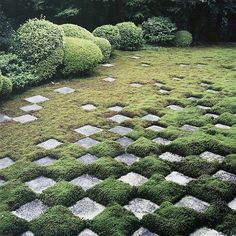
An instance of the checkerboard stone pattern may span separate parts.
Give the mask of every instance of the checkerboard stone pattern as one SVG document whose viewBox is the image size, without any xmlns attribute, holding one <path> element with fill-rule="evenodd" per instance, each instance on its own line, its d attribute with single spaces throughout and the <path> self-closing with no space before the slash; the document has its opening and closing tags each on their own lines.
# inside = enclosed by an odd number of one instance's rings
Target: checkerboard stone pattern
<svg viewBox="0 0 236 236">
<path fill-rule="evenodd" d="M 57 160 L 51 157 L 47 156 L 42 158 L 41 158 L 33 162 L 36 163 L 34 164 L 41 166 L 45 166 L 53 164 L 53 163 Z"/>
<path fill-rule="evenodd" d="M 125 183 L 127 183 L 131 185 L 132 186 L 140 186 L 149 180 L 145 177 L 139 174 L 132 172 L 129 173 L 125 175 L 120 177 L 119 180 Z"/>
<path fill-rule="evenodd" d="M 174 171 L 172 172 L 167 176 L 164 178 L 168 181 L 173 182 L 177 184 L 185 186 L 194 179 L 192 178 L 184 175 L 184 174 Z"/>
<path fill-rule="evenodd" d="M 93 219 L 105 209 L 105 208 L 103 205 L 99 204 L 87 197 L 79 201 L 74 205 L 69 208 L 75 216 L 77 216 L 82 219 L 87 220 L 91 220 Z"/>
<path fill-rule="evenodd" d="M 69 94 L 75 92 L 75 90 L 71 88 L 67 87 L 64 87 L 60 88 L 53 90 L 58 93 L 65 94 Z"/>
<path fill-rule="evenodd" d="M 207 211 L 210 205 L 210 204 L 199 199 L 191 196 L 187 196 L 183 198 L 180 201 L 175 204 L 175 205 L 179 207 L 183 207 L 190 208 L 198 212 L 203 213 Z"/>
<path fill-rule="evenodd" d="M 13 118 L 14 121 L 24 124 L 30 122 L 37 120 L 38 118 L 32 115 L 26 114 L 28 115 L 24 115 L 17 117 Z"/>
<path fill-rule="evenodd" d="M 117 126 L 115 127 L 110 129 L 109 131 L 120 135 L 123 136 L 124 136 L 131 132 L 133 130 L 130 128 L 121 126 Z"/>
<path fill-rule="evenodd" d="M 162 154 L 158 157 L 161 159 L 164 160 L 171 162 L 179 162 L 183 160 L 185 158 L 179 155 L 175 154 L 174 154 L 170 152 L 166 152 Z"/>
<path fill-rule="evenodd" d="M 113 116 L 109 118 L 108 119 L 113 121 L 119 123 L 119 124 L 127 120 L 130 120 L 132 118 L 122 115 L 118 114 L 118 115 Z"/>
<path fill-rule="evenodd" d="M 95 233 L 89 229 L 86 229 L 82 231 L 78 236 L 97 236 L 99 235 Z"/>
<path fill-rule="evenodd" d="M 41 103 L 49 100 L 49 99 L 43 96 L 39 95 L 31 97 L 24 99 L 27 101 L 31 103 Z"/>
<path fill-rule="evenodd" d="M 132 154 L 126 154 L 128 153 L 115 157 L 117 158 L 114 159 L 120 162 L 127 164 L 129 166 L 138 161 L 139 161 L 139 158 L 136 156 Z"/>
<path fill-rule="evenodd" d="M 130 144 L 134 142 L 131 138 L 125 137 L 123 137 L 116 140 L 117 143 L 118 141 L 119 145 L 120 143 L 122 147 L 127 148 Z"/>
<path fill-rule="evenodd" d="M 79 128 L 75 129 L 76 132 L 88 137 L 89 136 L 93 135 L 102 131 L 102 129 L 96 127 L 91 125 L 87 125 L 83 126 Z"/>
<path fill-rule="evenodd" d="M 13 214 L 20 218 L 24 219 L 29 222 L 37 218 L 42 214 L 48 209 L 48 206 L 47 206 L 40 201 L 40 200 L 37 199 L 33 201 L 25 204 L 21 206 L 21 207 L 14 211 L 12 211 Z"/>
<path fill-rule="evenodd" d="M 64 143 L 58 141 L 54 139 L 50 139 L 48 140 L 47 140 L 43 142 L 38 144 L 37 146 L 44 149 L 49 150 L 53 149 L 57 147 L 58 147 Z"/>
<path fill-rule="evenodd" d="M 3 157 L 5 158 L 1 158 L 0 161 L 0 169 L 3 169 L 8 167 L 14 164 L 14 162 L 11 158 L 7 157 Z"/>
<path fill-rule="evenodd" d="M 193 132 L 198 130 L 200 128 L 192 125 L 184 124 L 186 125 L 184 125 L 180 128 L 186 131 L 192 131 Z"/>
<path fill-rule="evenodd" d="M 165 146 L 170 144 L 171 142 L 171 141 L 160 137 L 156 137 L 158 138 L 153 139 L 153 141 L 161 145 L 164 145 Z"/>
<path fill-rule="evenodd" d="M 222 163 L 224 159 L 224 157 L 218 154 L 213 153 L 208 151 L 205 152 L 200 155 L 200 157 L 210 162 L 212 162 L 216 161 L 220 163 Z"/>
<path fill-rule="evenodd" d="M 74 143 L 81 146 L 86 149 L 88 149 L 100 143 L 99 142 L 99 141 L 96 140 L 89 137 L 82 139 Z"/>
<path fill-rule="evenodd" d="M 222 233 L 215 230 L 204 227 L 205 228 L 201 228 L 195 231 L 194 233 L 190 234 L 190 236 L 227 236 Z"/>
<path fill-rule="evenodd" d="M 158 236 L 158 235 L 149 231 L 148 229 L 142 227 L 140 228 L 136 231 L 134 233 L 132 236 Z"/>
<path fill-rule="evenodd" d="M 97 159 L 98 161 L 98 157 L 97 157 L 94 155 L 88 154 L 86 154 L 82 156 L 77 159 L 79 161 L 84 164 L 90 164 L 96 161 Z"/>
<path fill-rule="evenodd" d="M 161 118 L 160 117 L 152 114 L 149 114 L 141 118 L 147 121 L 153 121 L 151 122 L 157 121 Z"/>
<path fill-rule="evenodd" d="M 147 130 L 151 130 L 157 132 L 159 132 L 165 129 L 166 128 L 164 128 L 160 126 L 155 125 L 148 127 Z"/>
</svg>

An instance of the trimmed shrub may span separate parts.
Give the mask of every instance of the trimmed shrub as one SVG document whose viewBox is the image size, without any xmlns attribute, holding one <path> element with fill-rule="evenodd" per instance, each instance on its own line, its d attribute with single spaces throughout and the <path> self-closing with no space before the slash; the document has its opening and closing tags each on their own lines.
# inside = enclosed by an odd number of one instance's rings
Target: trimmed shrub
<svg viewBox="0 0 236 236">
<path fill-rule="evenodd" d="M 95 41 L 94 41 L 95 43 L 100 49 L 103 55 L 103 59 L 102 62 L 107 62 L 109 59 L 111 55 L 111 50 L 112 50 L 110 42 L 107 39 L 99 37 L 95 37 Z"/>
<path fill-rule="evenodd" d="M 137 27 L 134 23 L 130 22 L 125 22 L 117 24 L 120 34 L 121 37 L 120 46 L 119 48 L 123 50 L 130 50 L 128 51 L 136 50 L 140 49 L 142 46 L 144 41 L 143 38 L 143 33 L 141 28 Z"/>
<path fill-rule="evenodd" d="M 175 43 L 177 47 L 188 47 L 192 44 L 193 40 L 192 34 L 189 32 L 184 30 L 182 31 L 178 31 L 175 36 Z"/>
<path fill-rule="evenodd" d="M 67 37 L 79 38 L 84 39 L 90 40 L 94 41 L 94 37 L 93 34 L 84 28 L 80 26 L 73 24 L 62 24 L 64 25 L 60 25 L 60 26 L 64 32 L 64 35 Z"/>
<path fill-rule="evenodd" d="M 93 31 L 93 35 L 97 37 L 101 37 L 107 39 L 110 43 L 112 47 L 112 49 L 115 49 L 119 48 L 120 44 L 121 37 L 120 34 L 119 30 L 117 26 L 109 25 L 104 25 L 97 28 Z"/>
<path fill-rule="evenodd" d="M 173 40 L 175 37 L 175 32 L 177 29 L 175 24 L 171 22 L 172 21 L 168 18 L 164 17 L 159 16 L 161 17 L 153 17 L 148 19 L 147 21 L 143 22 L 142 27 L 144 35 L 144 39 L 148 42 L 146 43 L 155 44 L 166 44 Z"/>
<path fill-rule="evenodd" d="M 16 32 L 13 38 L 13 49 L 15 53 L 23 59 L 28 61 L 32 64 L 36 63 L 47 58 L 55 49 L 63 47 L 63 30 L 58 26 L 46 20 L 42 19 L 31 19 L 21 26 Z"/>
<path fill-rule="evenodd" d="M 101 51 L 97 45 L 92 42 L 88 40 L 76 38 L 69 37 L 65 37 L 64 62 L 64 67 L 61 72 L 65 75 L 76 74 L 92 70 L 98 63 L 102 61 L 103 56 Z"/>
<path fill-rule="evenodd" d="M 2 79 L 2 84 L 0 92 L 0 98 L 6 98 L 11 94 L 13 85 L 12 84 L 11 80 L 9 78 L 2 76 L 0 76 Z"/>
</svg>

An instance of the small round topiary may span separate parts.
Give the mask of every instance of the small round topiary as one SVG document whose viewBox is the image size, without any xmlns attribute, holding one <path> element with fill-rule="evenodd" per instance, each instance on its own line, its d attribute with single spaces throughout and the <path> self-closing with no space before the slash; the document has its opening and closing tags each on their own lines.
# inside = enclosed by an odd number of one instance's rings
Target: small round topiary
<svg viewBox="0 0 236 236">
<path fill-rule="evenodd" d="M 93 35 L 97 37 L 101 37 L 107 39 L 110 43 L 112 45 L 112 49 L 116 49 L 119 48 L 120 42 L 121 39 L 119 30 L 117 26 L 109 25 L 104 25 L 97 28 L 93 31 Z"/>
<path fill-rule="evenodd" d="M 71 37 L 84 39 L 91 40 L 92 40 L 93 42 L 94 38 L 93 34 L 84 28 L 80 26 L 73 24 L 64 24 L 60 26 L 63 30 L 64 31 L 64 35 L 67 37 Z"/>
<path fill-rule="evenodd" d="M 120 49 L 124 50 L 128 50 L 132 51 L 133 50 L 137 50 L 142 47 L 144 41 L 143 40 L 143 33 L 141 28 L 137 27 L 134 23 L 130 22 L 124 22 L 117 24 L 117 25 L 119 29 L 121 37 L 120 45 Z"/>
<path fill-rule="evenodd" d="M 0 97 L 2 98 L 6 98 L 11 94 L 13 85 L 12 84 L 11 80 L 9 78 L 2 76 L 1 75 L 2 81 L 2 87 L 0 93 Z"/>
<path fill-rule="evenodd" d="M 30 62 L 32 64 L 36 63 L 47 58 L 55 49 L 63 47 L 63 30 L 59 26 L 52 23 L 46 20 L 42 19 L 34 19 L 28 21 L 19 28 L 13 38 L 13 49 L 15 53 L 23 59 Z"/>
<path fill-rule="evenodd" d="M 64 67 L 61 72 L 65 75 L 75 74 L 92 70 L 98 63 L 102 61 L 103 57 L 102 53 L 98 46 L 94 43 L 91 41 L 83 39 L 69 37 L 65 37 L 64 39 L 65 43 L 64 56 Z"/>
<path fill-rule="evenodd" d="M 192 43 L 193 39 L 192 34 L 188 31 L 182 30 L 184 31 L 178 31 L 175 36 L 175 43 L 177 47 L 189 47 Z"/>
<path fill-rule="evenodd" d="M 112 50 L 110 42 L 106 39 L 105 38 L 95 37 L 95 41 L 94 41 L 95 43 L 100 49 L 103 55 L 103 59 L 102 62 L 107 62 L 109 59 L 111 55 L 111 50 Z"/>
</svg>

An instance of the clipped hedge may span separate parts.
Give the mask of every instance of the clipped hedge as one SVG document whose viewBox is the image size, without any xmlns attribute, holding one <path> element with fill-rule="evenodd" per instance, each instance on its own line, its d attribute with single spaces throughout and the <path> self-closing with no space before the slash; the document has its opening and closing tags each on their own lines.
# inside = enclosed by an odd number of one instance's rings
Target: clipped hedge
<svg viewBox="0 0 236 236">
<path fill-rule="evenodd" d="M 193 40 L 192 34 L 188 31 L 182 30 L 184 31 L 178 31 L 175 36 L 175 43 L 177 47 L 188 47 L 192 44 Z"/>
<path fill-rule="evenodd" d="M 110 43 L 107 39 L 98 37 L 95 37 L 95 41 L 94 39 L 95 44 L 99 47 L 103 55 L 103 59 L 102 62 L 107 62 L 109 59 L 111 55 L 112 48 Z"/>
<path fill-rule="evenodd" d="M 2 76 L 0 76 L 0 81 L 1 79 L 2 83 L 0 91 L 0 98 L 4 98 L 3 99 L 8 97 L 11 94 L 13 85 L 12 84 L 11 80 L 9 78 Z"/>
</svg>

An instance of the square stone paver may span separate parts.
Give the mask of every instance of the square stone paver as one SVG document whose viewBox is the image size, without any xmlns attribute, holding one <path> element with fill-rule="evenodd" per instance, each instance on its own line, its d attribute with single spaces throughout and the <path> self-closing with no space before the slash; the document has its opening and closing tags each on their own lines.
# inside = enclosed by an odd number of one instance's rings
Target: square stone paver
<svg viewBox="0 0 236 236">
<path fill-rule="evenodd" d="M 230 182 L 236 184 L 236 175 L 233 174 L 225 171 L 224 170 L 220 170 L 213 175 L 213 176 L 218 178 L 223 181 Z"/>
<path fill-rule="evenodd" d="M 97 160 L 99 160 L 97 159 L 99 158 L 94 155 L 92 155 L 88 153 L 89 154 L 86 154 L 82 156 L 77 159 L 78 160 L 84 164 L 90 164 L 96 161 Z"/>
<path fill-rule="evenodd" d="M 37 117 L 27 114 L 28 115 L 24 115 L 17 117 L 13 118 L 14 121 L 22 123 L 22 124 L 34 121 L 38 119 Z"/>
<path fill-rule="evenodd" d="M 169 140 L 165 139 L 161 137 L 158 137 L 152 140 L 153 141 L 159 144 L 164 145 L 165 145 L 165 146 L 170 144 L 172 142 Z"/>
<path fill-rule="evenodd" d="M 184 108 L 178 105 L 170 105 L 168 106 L 167 107 L 167 108 L 178 111 L 179 110 L 185 109 Z"/>
<path fill-rule="evenodd" d="M 216 124 L 215 126 L 216 128 L 225 129 L 230 129 L 231 127 L 226 125 L 220 124 Z"/>
<path fill-rule="evenodd" d="M 160 94 L 169 94 L 170 92 L 170 91 L 163 89 L 161 89 L 159 90 Z"/>
<path fill-rule="evenodd" d="M 71 88 L 67 87 L 64 87 L 60 88 L 53 90 L 58 93 L 65 94 L 69 94 L 75 92 L 75 90 Z"/>
<path fill-rule="evenodd" d="M 154 85 L 158 87 L 160 87 L 164 86 L 164 84 L 160 82 L 156 82 Z"/>
<path fill-rule="evenodd" d="M 232 210 L 236 210 L 236 196 L 232 201 L 228 203 L 228 207 L 232 209 Z"/>
<path fill-rule="evenodd" d="M 20 236 L 34 236 L 34 234 L 30 231 L 28 231 L 24 233 Z"/>
<path fill-rule="evenodd" d="M 198 212 L 202 213 L 206 212 L 210 205 L 210 204 L 199 199 L 191 196 L 187 196 L 183 198 L 180 201 L 175 204 L 176 206 L 180 207 L 184 207 L 192 209 Z"/>
<path fill-rule="evenodd" d="M 53 164 L 53 163 L 57 160 L 51 157 L 48 156 L 41 158 L 33 162 L 36 164 L 40 166 L 45 166 Z"/>
<path fill-rule="evenodd" d="M 209 90 L 205 90 L 210 93 L 217 94 L 219 93 L 219 91 L 211 89 L 207 89 Z"/>
<path fill-rule="evenodd" d="M 77 144 L 87 149 L 88 149 L 94 146 L 99 143 L 97 140 L 87 137 L 87 138 L 82 139 L 74 143 Z"/>
<path fill-rule="evenodd" d="M 24 99 L 27 101 L 31 103 L 39 103 L 44 102 L 49 100 L 49 99 L 43 96 L 39 95 L 35 96 L 34 96 Z"/>
<path fill-rule="evenodd" d="M 174 171 L 172 172 L 167 176 L 164 178 L 168 181 L 176 183 L 180 185 L 186 186 L 187 184 L 193 180 L 193 178 L 186 176 L 184 174 Z"/>
<path fill-rule="evenodd" d="M 180 67 L 188 67 L 188 64 L 179 64 Z"/>
<path fill-rule="evenodd" d="M 40 106 L 36 104 L 32 104 L 32 105 L 25 106 L 20 108 L 22 110 L 26 112 L 30 112 L 37 111 L 42 109 L 42 106 Z"/>
<path fill-rule="evenodd" d="M 152 114 L 149 114 L 141 118 L 145 120 L 154 122 L 160 120 L 160 117 Z"/>
<path fill-rule="evenodd" d="M 200 109 L 205 110 L 210 110 L 211 108 L 211 107 L 200 105 L 196 106 Z"/>
<path fill-rule="evenodd" d="M 142 227 L 140 228 L 136 231 L 134 233 L 132 236 L 158 236 L 158 235 L 149 231 L 148 229 Z"/>
<path fill-rule="evenodd" d="M 143 86 L 143 84 L 137 83 L 131 83 L 130 86 L 135 88 L 139 88 Z"/>
<path fill-rule="evenodd" d="M 5 158 L 1 158 L 0 161 L 0 169 L 3 169 L 8 167 L 14 164 L 14 162 L 11 158 L 7 157 L 3 157 Z"/>
<path fill-rule="evenodd" d="M 115 127 L 110 129 L 109 131 L 123 136 L 126 135 L 132 131 L 133 129 L 126 127 L 121 126 L 117 126 Z"/>
<path fill-rule="evenodd" d="M 140 57 L 138 56 L 132 56 L 129 58 L 134 59 L 140 59 Z"/>
<path fill-rule="evenodd" d="M 199 84 L 203 87 L 210 87 L 211 85 L 207 83 L 203 82 L 202 82 Z"/>
<path fill-rule="evenodd" d="M 95 110 L 96 108 L 97 107 L 92 104 L 85 104 L 87 105 L 82 105 L 81 108 L 88 111 Z"/>
<path fill-rule="evenodd" d="M 79 186 L 85 191 L 93 187 L 102 182 L 103 181 L 93 176 L 86 174 L 83 175 L 71 181 L 72 184 Z"/>
<path fill-rule="evenodd" d="M 0 123 L 8 122 L 12 120 L 13 119 L 8 116 L 4 114 L 0 113 Z"/>
<path fill-rule="evenodd" d="M 18 217 L 24 219 L 29 222 L 37 218 L 49 208 L 39 200 L 37 199 L 33 201 L 21 206 L 21 207 L 14 211 L 12 213 Z"/>
<path fill-rule="evenodd" d="M 219 232 L 215 230 L 204 227 L 202 228 L 197 230 L 193 233 L 189 235 L 192 236 L 226 236 L 220 232 Z"/>
<path fill-rule="evenodd" d="M 160 126 L 155 125 L 148 127 L 147 130 L 151 130 L 157 132 L 159 132 L 165 129 L 166 128 L 164 128 Z"/>
<path fill-rule="evenodd" d="M 126 153 L 126 154 L 121 155 L 116 157 L 115 160 L 119 161 L 120 162 L 127 164 L 128 166 L 131 165 L 136 162 L 139 161 L 139 158 L 136 156 L 135 155 Z"/>
<path fill-rule="evenodd" d="M 175 154 L 174 154 L 170 152 L 166 152 L 162 154 L 159 156 L 160 159 L 169 161 L 170 162 L 180 162 L 185 158 L 179 155 Z"/>
<path fill-rule="evenodd" d="M 119 112 L 123 110 L 123 107 L 119 106 L 114 106 L 107 109 L 111 110 L 109 111 Z"/>
<path fill-rule="evenodd" d="M 119 178 L 119 180 L 125 183 L 127 183 L 131 185 L 132 186 L 140 186 L 149 180 L 145 177 L 139 174 L 132 172 L 129 173 Z"/>
<path fill-rule="evenodd" d="M 76 204 L 69 208 L 75 216 L 77 216 L 81 218 L 82 219 L 87 220 L 91 220 L 94 218 L 104 210 L 105 208 L 103 205 L 99 204 L 87 197 L 86 197 L 76 203 Z"/>
<path fill-rule="evenodd" d="M 29 181 L 25 183 L 30 189 L 36 193 L 41 193 L 48 188 L 54 186 L 56 183 L 53 179 L 47 178 L 43 176 L 41 176 L 33 180 Z"/>
<path fill-rule="evenodd" d="M 141 65 L 144 67 L 150 67 L 151 65 L 150 64 L 142 63 Z"/>
<path fill-rule="evenodd" d="M 112 77 L 105 77 L 103 80 L 107 82 L 114 82 L 116 79 Z"/>
<path fill-rule="evenodd" d="M 176 81 L 180 81 L 184 78 L 178 77 L 173 77 L 172 79 Z"/>
<path fill-rule="evenodd" d="M 154 212 L 155 210 L 159 208 L 159 206 L 148 200 L 139 198 L 137 198 L 130 201 L 128 205 L 124 206 L 126 209 L 130 211 L 140 220 L 144 217 L 143 216 Z"/>
<path fill-rule="evenodd" d="M 86 229 L 82 231 L 78 236 L 97 236 L 99 235 L 95 233 L 89 229 Z"/>
<path fill-rule="evenodd" d="M 118 141 L 119 145 L 120 143 L 122 147 L 127 148 L 130 144 L 134 142 L 131 138 L 125 137 L 123 137 L 116 140 L 117 143 Z"/>
<path fill-rule="evenodd" d="M 206 113 L 205 116 L 216 119 L 217 118 L 220 116 L 215 114 L 210 113 Z"/>
<path fill-rule="evenodd" d="M 102 64 L 103 67 L 109 68 L 114 66 L 115 65 L 108 63 Z"/>
<path fill-rule="evenodd" d="M 220 163 L 222 163 L 224 159 L 224 157 L 220 155 L 207 151 L 203 152 L 200 156 L 202 158 L 210 162 L 216 161 Z"/>
<path fill-rule="evenodd" d="M 4 184 L 5 184 L 5 179 L 4 181 L 1 177 L 0 180 L 0 186 Z"/>
<path fill-rule="evenodd" d="M 102 131 L 103 130 L 94 126 L 88 125 L 84 125 L 86 126 L 83 126 L 79 128 L 75 129 L 76 132 L 84 135 L 88 137 L 89 136 L 93 135 Z"/>
<path fill-rule="evenodd" d="M 189 131 L 194 132 L 198 130 L 199 128 L 199 127 L 191 125 L 186 124 L 184 125 L 180 128 L 186 131 Z"/>
<path fill-rule="evenodd" d="M 119 123 L 119 124 L 127 120 L 130 120 L 132 118 L 123 115 L 117 114 L 119 115 L 116 115 L 112 117 L 108 118 L 108 119 L 113 121 Z"/>
<path fill-rule="evenodd" d="M 37 146 L 41 148 L 43 148 L 47 150 L 50 150 L 55 148 L 63 144 L 63 143 L 58 141 L 55 139 L 51 139 L 47 140 L 43 142 L 38 144 Z"/>
<path fill-rule="evenodd" d="M 191 101 L 198 101 L 199 99 L 199 98 L 191 96 L 191 97 L 186 98 Z"/>
</svg>

